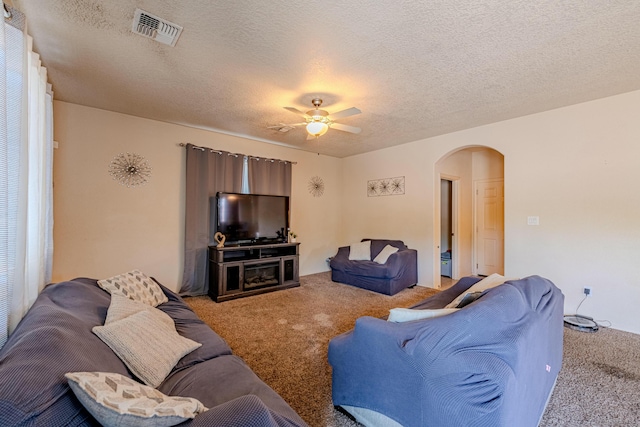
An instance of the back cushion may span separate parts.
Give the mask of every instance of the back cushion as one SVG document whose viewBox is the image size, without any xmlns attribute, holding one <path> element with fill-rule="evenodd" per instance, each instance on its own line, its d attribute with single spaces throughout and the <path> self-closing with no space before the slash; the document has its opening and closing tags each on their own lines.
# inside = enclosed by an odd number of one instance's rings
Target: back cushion
<svg viewBox="0 0 640 427">
<path fill-rule="evenodd" d="M 386 245 L 390 245 L 397 248 L 401 250 L 403 249 L 407 249 L 407 247 L 402 241 L 398 240 L 391 240 L 369 239 L 362 239 L 365 240 L 371 240 L 371 259 L 374 259 L 382 250 Z"/>
</svg>

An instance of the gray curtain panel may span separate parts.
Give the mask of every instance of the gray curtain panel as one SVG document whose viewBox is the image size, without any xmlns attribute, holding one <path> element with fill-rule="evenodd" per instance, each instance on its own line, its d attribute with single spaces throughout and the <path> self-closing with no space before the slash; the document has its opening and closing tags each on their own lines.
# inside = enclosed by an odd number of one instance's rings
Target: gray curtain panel
<svg viewBox="0 0 640 427">
<path fill-rule="evenodd" d="M 291 181 L 292 163 L 279 160 L 261 159 L 250 158 L 248 164 L 248 176 L 250 192 L 254 194 L 261 194 L 283 196 L 291 196 Z"/>
<path fill-rule="evenodd" d="M 180 295 L 205 295 L 208 291 L 208 247 L 212 239 L 210 224 L 215 223 L 215 219 L 210 215 L 211 197 L 215 198 L 217 191 L 241 193 L 242 185 L 243 156 L 229 153 L 204 149 L 188 144 L 186 148 L 186 180 L 185 213 L 185 236 L 184 267 L 182 285 L 180 291 Z"/>
</svg>

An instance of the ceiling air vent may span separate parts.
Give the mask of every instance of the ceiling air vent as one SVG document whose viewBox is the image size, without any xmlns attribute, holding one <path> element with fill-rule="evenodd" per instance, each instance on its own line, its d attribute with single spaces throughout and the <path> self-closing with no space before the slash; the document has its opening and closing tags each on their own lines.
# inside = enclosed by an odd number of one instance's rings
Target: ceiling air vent
<svg viewBox="0 0 640 427">
<path fill-rule="evenodd" d="M 182 27 L 151 14 L 140 9 L 136 9 L 132 29 L 133 32 L 155 40 L 166 45 L 175 46 L 176 43 L 183 29 Z"/>
</svg>

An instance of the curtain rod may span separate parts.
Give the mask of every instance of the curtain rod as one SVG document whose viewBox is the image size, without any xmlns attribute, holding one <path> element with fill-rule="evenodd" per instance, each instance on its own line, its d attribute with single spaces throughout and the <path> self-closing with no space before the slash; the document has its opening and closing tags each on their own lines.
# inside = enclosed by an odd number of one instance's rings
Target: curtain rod
<svg viewBox="0 0 640 427">
<path fill-rule="evenodd" d="M 258 161 L 261 160 L 267 161 L 276 162 L 290 163 L 294 165 L 298 163 L 296 162 L 286 160 L 266 158 L 262 158 L 260 157 L 247 155 L 239 153 L 233 153 L 227 152 L 227 155 L 238 157 L 239 156 L 247 157 L 249 159 Z M 206 147 L 203 147 L 192 145 L 193 149 L 198 149 L 202 151 L 208 150 L 213 153 L 222 154 L 226 152 L 224 151 L 218 150 Z M 179 143 L 178 146 L 187 147 L 187 143 Z"/>
</svg>

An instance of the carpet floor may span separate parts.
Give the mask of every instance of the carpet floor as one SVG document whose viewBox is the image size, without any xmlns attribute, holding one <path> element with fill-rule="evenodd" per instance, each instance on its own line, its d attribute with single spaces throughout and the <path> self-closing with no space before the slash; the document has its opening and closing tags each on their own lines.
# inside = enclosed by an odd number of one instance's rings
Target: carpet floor
<svg viewBox="0 0 640 427">
<path fill-rule="evenodd" d="M 295 411 L 312 427 L 354 427 L 360 425 L 332 407 L 331 399 L 331 369 L 327 361 L 328 342 L 335 336 L 353 328 L 356 319 L 363 316 L 383 317 L 393 307 L 407 307 L 437 292 L 431 288 L 417 287 L 405 290 L 394 296 L 387 296 L 330 281 L 330 272 L 301 277 L 300 287 L 215 304 L 209 297 L 193 297 L 184 299 L 206 323 L 228 342 L 234 353 L 244 359 L 256 374 L 286 400 Z M 640 426 L 640 336 L 610 329 L 591 334 L 565 329 L 564 362 L 556 387 L 540 426 Z"/>
</svg>

